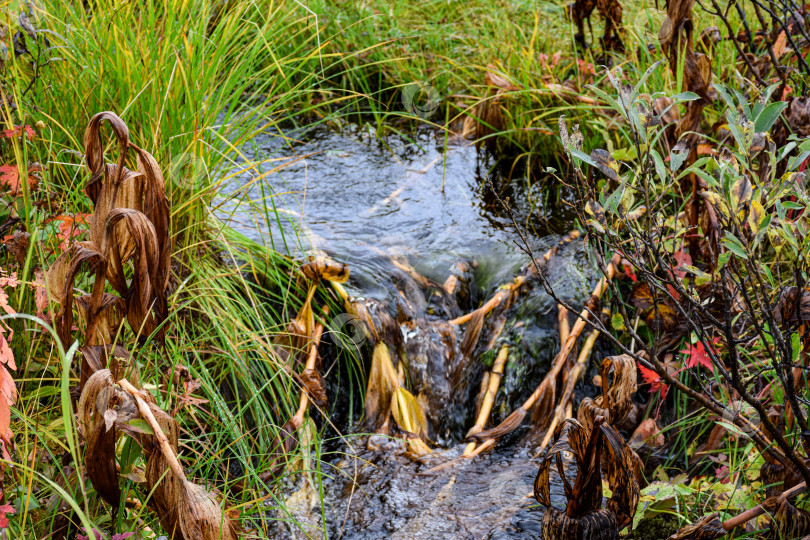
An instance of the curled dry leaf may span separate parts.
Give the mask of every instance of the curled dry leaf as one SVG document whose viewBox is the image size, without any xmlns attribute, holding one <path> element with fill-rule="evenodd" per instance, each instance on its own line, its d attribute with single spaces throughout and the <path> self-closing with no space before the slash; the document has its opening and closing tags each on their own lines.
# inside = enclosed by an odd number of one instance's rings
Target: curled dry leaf
<svg viewBox="0 0 810 540">
<path fill-rule="evenodd" d="M 137 371 L 132 369 L 130 353 L 120 345 L 99 345 L 97 346 L 86 346 L 79 349 L 83 359 L 82 368 L 82 373 L 87 373 L 89 377 L 96 372 L 103 369 L 110 369 L 114 380 L 116 380 L 126 377 L 130 380 L 134 380 L 134 386 L 140 387 Z"/>
<path fill-rule="evenodd" d="M 770 497 L 763 502 L 761 506 L 772 516 L 771 529 L 775 537 L 780 538 L 799 538 L 804 536 L 810 534 L 810 513 L 793 505 L 784 495 Z"/>
<path fill-rule="evenodd" d="M 603 439 L 606 443 L 602 458 L 602 466 L 613 496 L 608 500 L 607 509 L 615 513 L 619 530 L 631 524 L 638 504 L 639 494 L 639 486 L 637 480 L 637 470 L 639 458 L 618 433 L 611 426 L 604 424 L 602 428 Z"/>
<path fill-rule="evenodd" d="M 179 426 L 173 418 L 159 408 L 150 394 L 144 390 L 139 391 L 123 379 L 117 382 L 135 401 L 140 418 L 146 421 L 152 429 L 152 434 L 142 434 L 138 440 L 146 457 L 146 488 L 153 495 L 149 502 L 158 515 L 162 526 L 174 540 L 236 540 L 238 531 L 217 500 L 217 495 L 187 480 L 177 458 L 177 449 Z"/>
<path fill-rule="evenodd" d="M 589 398 L 584 398 L 579 407 L 577 417 L 580 423 L 588 430 L 592 427 L 597 416 L 603 416 L 606 422 L 612 424 L 620 421 L 629 413 L 633 406 L 632 398 L 637 388 L 637 377 L 636 364 L 633 358 L 628 355 L 605 357 L 600 367 L 600 376 L 603 394 L 593 399 Z"/>
<path fill-rule="evenodd" d="M 350 270 L 347 264 L 338 262 L 323 256 L 319 256 L 314 258 L 302 266 L 301 270 L 308 279 L 315 281 L 322 279 L 333 282 L 340 283 L 348 281 L 350 274 Z"/>
<path fill-rule="evenodd" d="M 487 86 L 496 87 L 503 91 L 513 91 L 520 90 L 524 87 L 522 85 L 513 83 L 510 79 L 503 75 L 501 70 L 493 64 L 488 64 L 485 79 Z"/>
<path fill-rule="evenodd" d="M 78 303 L 86 327 L 87 345 L 94 345 L 96 341 L 108 339 L 117 322 L 110 310 L 118 311 L 119 304 L 105 295 L 105 279 L 109 281 L 122 300 L 130 327 L 136 335 L 147 336 L 155 331 L 161 340 L 164 333 L 163 323 L 167 317 L 166 289 L 168 282 L 171 247 L 169 237 L 169 211 L 162 175 L 153 157 L 130 142 L 128 130 L 123 121 L 112 112 L 96 114 L 90 121 L 84 137 L 87 167 L 92 174 L 85 189 L 95 206 L 90 221 L 90 241 L 75 243 L 60 255 L 47 272 L 51 298 L 61 305 L 55 319 L 58 335 L 67 344 L 73 327 L 73 294 L 74 282 L 82 270 L 94 275 L 93 293 Z M 105 164 L 100 128 L 104 121 L 109 122 L 118 144 L 119 155 L 117 164 Z M 137 156 L 138 171 L 127 170 L 124 165 L 129 148 L 134 149 Z M 134 272 L 129 277 L 124 267 L 131 260 Z"/>
<path fill-rule="evenodd" d="M 109 344 L 113 342 L 126 316 L 126 302 L 120 297 L 114 294 L 108 293 L 103 293 L 98 309 L 95 329 L 96 333 L 96 342 Z M 85 295 L 74 300 L 74 305 L 76 306 L 80 322 L 85 328 L 89 323 L 93 295 Z"/>
<path fill-rule="evenodd" d="M 650 417 L 642 421 L 637 427 L 630 438 L 629 443 L 634 447 L 638 447 L 646 444 L 654 448 L 665 446 L 666 441 L 664 435 L 660 430 L 654 418 Z M 721 424 L 717 424 L 718 427 L 722 428 Z"/>
<path fill-rule="evenodd" d="M 98 247 L 89 242 L 80 242 L 73 245 L 59 256 L 49 269 L 47 281 L 49 285 L 51 299 L 60 304 L 55 319 L 56 330 L 63 343 L 69 343 L 71 331 L 73 327 L 73 284 L 84 264 L 88 267 L 88 272 L 95 274 L 97 280 L 103 281 L 103 277 L 106 270 L 106 262 Z M 90 306 L 90 312 L 96 312 L 100 307 L 102 298 L 100 293 Z"/>
<path fill-rule="evenodd" d="M 571 519 L 564 513 L 551 506 L 543 517 L 542 526 L 542 538 L 550 540 L 618 540 L 620 537 L 615 515 L 608 510 L 602 509 L 586 515 L 579 519 Z"/>
<path fill-rule="evenodd" d="M 87 474 L 100 496 L 109 504 L 116 507 L 120 504 L 121 493 L 118 481 L 118 474 L 116 464 L 116 442 L 121 434 L 120 425 L 125 424 L 137 416 L 137 410 L 131 397 L 119 389 L 115 388 L 110 370 L 102 369 L 90 376 L 85 385 L 78 404 L 78 424 L 86 439 L 87 450 L 85 463 Z"/>
<path fill-rule="evenodd" d="M 315 405 L 322 408 L 326 406 L 327 402 L 327 397 L 321 374 L 315 369 L 305 369 L 299 376 L 310 398 Z"/>
<path fill-rule="evenodd" d="M 556 461 L 568 503 L 564 516 L 559 512 L 547 512 L 543 522 L 544 538 L 618 538 L 619 530 L 631 523 L 638 502 L 639 490 L 633 471 L 634 465 L 633 453 L 618 433 L 610 426 L 603 423 L 602 418 L 597 418 L 590 432 L 576 420 L 568 419 L 558 427 L 555 433 L 555 443 L 542 460 L 534 486 L 536 499 L 545 506 L 551 507 L 549 475 L 552 460 Z M 573 454 L 577 467 L 576 479 L 572 487 L 563 471 L 563 453 Z M 607 509 L 602 509 L 602 470 L 604 470 L 612 495 L 608 501 Z M 592 534 L 601 528 L 600 536 L 581 536 L 587 533 Z"/>
<path fill-rule="evenodd" d="M 427 420 L 424 412 L 414 396 L 407 390 L 401 386 L 396 389 L 392 398 L 391 407 L 391 412 L 394 419 L 400 429 L 418 436 L 427 435 Z"/>
<path fill-rule="evenodd" d="M 387 421 L 394 390 L 398 384 L 396 371 L 391 361 L 389 350 L 385 343 L 381 342 L 374 347 L 371 370 L 369 375 L 365 401 L 365 417 L 369 429 L 376 430 L 380 429 Z"/>
<path fill-rule="evenodd" d="M 630 302 L 639 309 L 647 325 L 654 329 L 671 330 L 675 330 L 679 325 L 679 315 L 673 303 L 670 298 L 659 292 L 654 297 L 651 290 L 647 284 L 639 282 L 634 287 L 630 297 Z"/>
<path fill-rule="evenodd" d="M 30 234 L 24 231 L 19 230 L 15 230 L 12 237 L 6 241 L 6 249 L 12 254 L 17 265 L 22 268 L 24 267 L 30 244 Z M 42 270 L 36 270 L 40 272 Z"/>
<path fill-rule="evenodd" d="M 777 323 L 796 322 L 806 322 L 810 321 L 810 291 L 793 286 L 783 288 L 773 310 L 774 319 Z"/>
</svg>

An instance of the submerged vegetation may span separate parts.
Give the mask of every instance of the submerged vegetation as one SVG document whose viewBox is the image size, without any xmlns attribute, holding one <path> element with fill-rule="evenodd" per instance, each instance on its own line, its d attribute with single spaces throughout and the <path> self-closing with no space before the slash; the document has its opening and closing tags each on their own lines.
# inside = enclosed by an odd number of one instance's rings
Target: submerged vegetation
<svg viewBox="0 0 810 540">
<path fill-rule="evenodd" d="M 343 535 L 360 481 L 344 464 L 357 454 L 348 435 L 373 454 L 388 448 L 426 477 L 452 474 L 504 447 L 520 447 L 538 472 L 534 487 L 539 538 L 718 538 L 724 535 L 799 538 L 810 535 L 810 520 L 801 497 L 810 478 L 810 396 L 808 392 L 810 219 L 807 182 L 810 25 L 806 8 L 790 0 L 712 1 L 669 0 L 662 8 L 643 0 L 509 1 L 205 1 L 21 0 L 0 5 L 0 89 L 3 128 L 0 134 L 0 308 L 0 535 L 4 538 L 251 538 Z M 410 259 L 385 253 L 397 296 L 392 303 L 359 294 L 349 266 L 285 230 L 270 180 L 301 159 L 256 154 L 260 135 L 291 150 L 313 125 L 339 130 L 358 124 L 385 144 L 392 134 L 408 139 L 427 127 L 448 155 L 451 145 L 477 144 L 485 165 L 505 172 L 480 189 L 483 199 L 509 220 L 526 263 L 509 282 L 476 289 L 477 260 L 460 260 L 439 280 L 421 275 Z M 552 193 L 575 218 L 536 254 L 536 203 L 517 211 L 514 186 Z M 577 298 L 548 276 L 569 245 L 585 246 L 594 271 L 589 297 Z M 558 335 L 546 366 L 527 330 L 540 293 L 558 308 Z M 223 223 L 221 210 L 236 198 L 271 230 L 265 244 L 250 239 Z M 326 484 L 345 480 L 345 512 L 333 519 Z"/>
</svg>

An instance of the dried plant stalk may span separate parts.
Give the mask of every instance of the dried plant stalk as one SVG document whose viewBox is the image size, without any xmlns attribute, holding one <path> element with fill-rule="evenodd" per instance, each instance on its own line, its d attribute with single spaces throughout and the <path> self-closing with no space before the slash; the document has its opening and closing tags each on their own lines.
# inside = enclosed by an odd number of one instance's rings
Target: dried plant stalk
<svg viewBox="0 0 810 540">
<path fill-rule="evenodd" d="M 469 438 L 477 442 L 481 442 L 487 439 L 499 439 L 515 430 L 520 424 L 530 409 L 542 397 L 555 392 L 557 376 L 562 369 L 587 323 L 585 321 L 590 318 L 591 311 L 587 306 L 587 304 L 595 304 L 607 288 L 607 280 L 612 279 L 620 260 L 619 256 L 615 255 L 607 267 L 607 275 L 601 278 L 572 329 L 563 347 L 554 360 L 551 368 L 541 383 L 523 404 L 511 414 L 499 425 L 491 429 L 471 435 Z"/>
<path fill-rule="evenodd" d="M 491 370 L 490 374 L 488 387 L 482 401 L 482 405 L 475 424 L 469 431 L 467 437 L 482 430 L 485 426 L 487 422 L 493 406 L 504 370 L 509 351 L 508 346 L 504 345 L 500 350 Z M 476 442 L 469 442 L 463 453 L 464 456 L 468 456 L 476 449 Z"/>
<path fill-rule="evenodd" d="M 588 337 L 584 343 L 576 363 L 569 373 L 564 390 L 549 427 L 538 449 L 538 454 L 546 448 L 555 432 L 557 425 L 567 418 L 567 411 L 570 410 L 573 399 L 573 392 L 578 381 L 587 364 L 588 359 L 595 343 L 599 335 L 599 331 L 593 331 Z"/>
</svg>

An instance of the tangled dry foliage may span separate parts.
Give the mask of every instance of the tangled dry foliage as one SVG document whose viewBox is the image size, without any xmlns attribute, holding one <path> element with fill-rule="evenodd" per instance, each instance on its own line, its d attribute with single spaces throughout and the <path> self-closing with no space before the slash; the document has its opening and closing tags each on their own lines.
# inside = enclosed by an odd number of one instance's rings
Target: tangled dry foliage
<svg viewBox="0 0 810 540">
<path fill-rule="evenodd" d="M 60 255 L 48 271 L 50 294 L 61 305 L 54 321 L 62 343 L 71 343 L 76 335 L 83 343 L 78 409 L 78 427 L 87 447 L 85 464 L 87 475 L 103 499 L 114 508 L 123 503 L 120 485 L 122 474 L 116 463 L 120 437 L 127 437 L 140 448 L 146 459 L 146 467 L 142 474 L 127 473 L 148 495 L 149 506 L 156 512 L 163 527 L 172 538 L 190 540 L 234 539 L 238 536 L 236 528 L 222 508 L 219 497 L 187 479 L 178 458 L 178 422 L 160 409 L 151 393 L 140 388 L 139 377 L 127 350 L 115 343 L 125 321 L 135 336 L 156 336 L 163 340 L 167 314 L 167 291 L 171 246 L 169 236 L 169 208 L 161 172 L 153 156 L 132 143 L 125 123 L 113 112 L 102 112 L 91 119 L 84 137 L 87 167 L 92 175 L 85 189 L 94 204 L 88 241 L 77 242 Z M 119 154 L 117 164 L 105 163 L 101 127 L 106 120 L 116 138 Z M 78 298 L 73 297 L 75 282 L 83 272 L 93 277 L 92 293 Z M 130 149 L 136 153 L 137 169 L 132 171 L 124 166 Z M 80 325 L 74 326 L 74 309 L 79 313 Z M 114 292 L 106 292 L 108 283 Z"/>
<path fill-rule="evenodd" d="M 700 115 L 687 105 L 686 125 L 675 145 L 670 145 L 660 116 L 639 93 L 656 64 L 634 86 L 624 82 L 619 68 L 608 73 L 617 97 L 593 88 L 628 123 L 639 158 L 623 167 L 609 152 L 597 149 L 584 153 L 581 138 L 569 134 L 565 121 L 560 119 L 561 138 L 575 168 L 573 188 L 578 201 L 577 210 L 586 226 L 603 274 L 612 276 L 617 254 L 633 287 L 623 291 L 614 280 L 608 281 L 618 314 L 612 327 L 623 331 L 619 339 L 592 313 L 588 322 L 614 342 L 664 398 L 669 386 L 686 395 L 694 407 L 704 408 L 725 421 L 717 423 L 712 443 L 716 449 L 733 430 L 753 443 L 752 449 L 766 460 L 760 471 L 762 484 L 777 488 L 760 505 L 725 521 L 716 513 L 678 533 L 673 538 L 718 538 L 764 512 L 771 514 L 770 527 L 784 538 L 810 534 L 808 515 L 787 499 L 805 489 L 810 473 L 807 465 L 810 433 L 807 429 L 807 351 L 810 344 L 810 292 L 805 284 L 810 250 L 807 192 L 804 169 L 810 153 L 810 142 L 793 134 L 778 145 L 771 133 L 788 103 L 769 100 L 779 83 L 748 96 L 717 84 L 714 89 L 728 107 L 726 118 L 731 136 L 707 156 L 698 157 Z M 689 79 L 695 90 L 671 98 L 669 107 L 704 100 L 707 79 Z M 583 402 L 579 417 L 601 418 L 600 403 Z M 673 350 L 686 337 L 686 361 L 680 369 L 673 360 Z M 569 503 L 568 518 L 584 515 Z M 755 415 L 742 413 L 736 403 L 745 403 Z M 592 514 L 607 515 L 592 504 L 586 506 Z M 613 394 L 604 391 L 603 401 L 613 405 Z M 667 164 L 659 151 L 670 148 Z M 596 442 L 586 448 L 598 451 Z"/>
<path fill-rule="evenodd" d="M 631 524 L 639 498 L 639 483 L 643 481 L 643 464 L 638 456 L 611 424 L 623 420 L 633 407 L 632 398 L 636 388 L 636 375 L 635 362 L 627 355 L 605 358 L 601 366 L 603 393 L 595 399 L 587 399 L 580 405 L 576 420 L 568 418 L 554 430 L 555 442 L 541 461 L 535 484 L 535 498 L 548 509 L 543 519 L 543 538 L 585 539 L 589 538 L 610 539 L 619 538 L 619 531 Z M 549 472 L 552 459 L 556 463 L 568 502 L 565 512 L 561 512 L 552 506 L 549 483 Z M 566 461 L 562 452 L 573 454 L 577 470 L 574 485 L 570 486 L 564 471 Z M 602 509 L 602 470 L 611 493 L 606 508 Z M 612 373 L 614 382 L 609 382 Z"/>
</svg>

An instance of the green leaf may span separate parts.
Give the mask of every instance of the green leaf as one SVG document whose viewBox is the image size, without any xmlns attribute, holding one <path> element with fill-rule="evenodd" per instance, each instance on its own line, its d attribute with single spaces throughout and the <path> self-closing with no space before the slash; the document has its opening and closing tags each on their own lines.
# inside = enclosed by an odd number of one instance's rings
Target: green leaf
<svg viewBox="0 0 810 540">
<path fill-rule="evenodd" d="M 664 60 L 659 60 L 652 65 L 647 69 L 633 89 L 633 102 L 638 95 L 643 85 L 647 80 L 652 73 L 656 70 L 663 61 Z"/>
<path fill-rule="evenodd" d="M 759 97 L 754 104 L 752 108 L 752 117 L 757 118 L 761 113 L 766 106 L 766 103 L 770 100 L 773 93 L 778 87 L 781 83 L 775 83 L 767 88 L 761 92 Z"/>
<path fill-rule="evenodd" d="M 678 142 L 672 149 L 670 153 L 670 169 L 673 173 L 678 170 L 689 156 L 689 150 L 683 142 Z"/>
<path fill-rule="evenodd" d="M 748 102 L 747 98 L 740 92 L 736 88 L 732 88 L 732 91 L 735 95 L 739 104 L 740 108 L 742 108 L 744 114 L 746 118 L 752 118 L 751 109 Z"/>
<path fill-rule="evenodd" d="M 800 155 L 791 157 L 788 163 L 788 171 L 793 171 L 801 165 L 810 155 L 810 151 L 803 151 Z"/>
<path fill-rule="evenodd" d="M 755 120 L 754 131 L 757 132 L 766 132 L 770 130 L 780 115 L 785 109 L 787 107 L 787 103 L 783 102 L 775 102 L 766 106 Z"/>
<path fill-rule="evenodd" d="M 748 259 L 748 255 L 746 253 L 745 248 L 739 239 L 728 231 L 726 231 L 724 238 L 720 241 L 732 252 L 739 257 L 744 259 Z"/>
<path fill-rule="evenodd" d="M 715 84 L 714 87 L 718 92 L 730 110 L 736 110 L 736 105 L 724 86 L 720 84 Z"/>
<path fill-rule="evenodd" d="M 140 418 L 135 418 L 128 421 L 127 424 L 133 431 L 149 435 L 154 435 L 154 431 L 147 421 Z"/>
<path fill-rule="evenodd" d="M 657 175 L 662 183 L 666 181 L 666 169 L 665 165 L 661 156 L 655 149 L 651 149 L 650 153 L 652 155 Z"/>
<path fill-rule="evenodd" d="M 591 85 L 586 85 L 586 88 L 608 103 L 613 109 L 620 113 L 623 117 L 627 117 L 626 111 L 623 106 L 615 99 L 599 88 L 595 86 Z"/>
<path fill-rule="evenodd" d="M 624 322 L 623 316 L 619 313 L 614 313 L 611 317 L 611 325 L 614 330 L 622 330 L 626 329 Z"/>
<path fill-rule="evenodd" d="M 693 92 L 687 92 L 680 93 L 672 97 L 673 101 L 677 103 L 688 102 L 697 100 L 701 97 L 699 95 Z"/>
<path fill-rule="evenodd" d="M 748 434 L 746 433 L 737 426 L 729 422 L 722 421 L 718 421 L 717 424 L 719 424 L 726 428 L 729 432 L 733 433 L 738 436 L 744 437 L 748 438 Z"/>
<path fill-rule="evenodd" d="M 760 267 L 763 272 L 768 280 L 770 285 L 775 288 L 775 281 L 773 276 L 770 270 L 767 265 L 761 263 Z"/>
<path fill-rule="evenodd" d="M 690 265 L 681 265 L 680 267 L 696 276 L 711 279 L 711 275 L 710 275 L 694 266 Z"/>
<path fill-rule="evenodd" d="M 598 167 L 597 163 L 591 159 L 592 158 L 582 151 L 571 148 L 570 151 L 573 156 L 594 167 Z"/>
<path fill-rule="evenodd" d="M 125 472 L 129 472 L 131 468 L 141 454 L 141 447 L 134 438 L 127 437 L 122 448 L 120 459 L 121 470 Z"/>
<path fill-rule="evenodd" d="M 794 332 L 791 336 L 792 360 L 793 364 L 797 364 L 803 348 L 801 337 L 798 332 Z"/>
<path fill-rule="evenodd" d="M 631 161 L 637 159 L 637 155 L 635 147 L 629 147 L 625 148 L 621 148 L 614 151 L 612 155 L 614 159 L 622 161 Z"/>
</svg>

